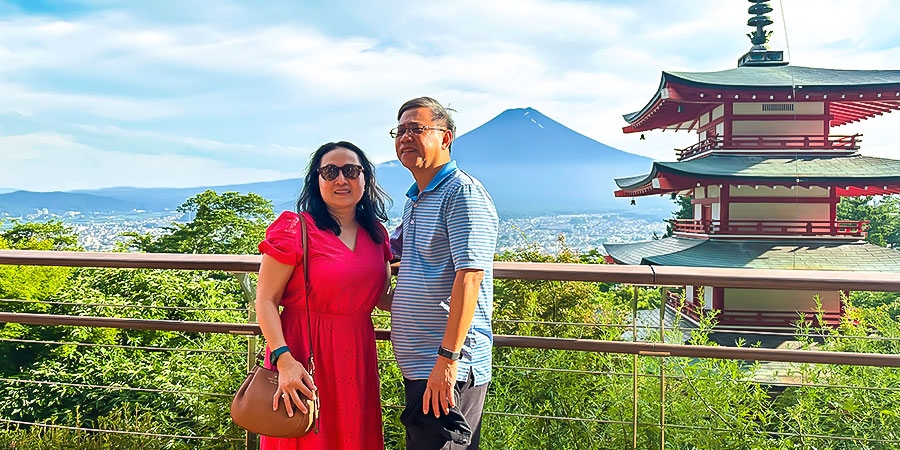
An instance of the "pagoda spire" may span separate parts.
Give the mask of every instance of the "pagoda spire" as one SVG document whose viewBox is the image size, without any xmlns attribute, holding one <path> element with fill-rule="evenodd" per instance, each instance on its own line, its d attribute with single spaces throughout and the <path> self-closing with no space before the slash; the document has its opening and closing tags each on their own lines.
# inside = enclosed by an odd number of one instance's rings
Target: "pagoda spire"
<svg viewBox="0 0 900 450">
<path fill-rule="evenodd" d="M 754 4 L 749 7 L 748 12 L 753 16 L 747 21 L 747 25 L 756 28 L 756 30 L 747 34 L 753 45 L 751 49 L 738 60 L 738 66 L 777 66 L 789 64 L 784 59 L 783 51 L 774 51 L 768 49 L 767 43 L 772 32 L 763 28 L 774 23 L 766 14 L 773 11 L 772 7 L 768 4 L 770 0 L 748 0 Z"/>
</svg>

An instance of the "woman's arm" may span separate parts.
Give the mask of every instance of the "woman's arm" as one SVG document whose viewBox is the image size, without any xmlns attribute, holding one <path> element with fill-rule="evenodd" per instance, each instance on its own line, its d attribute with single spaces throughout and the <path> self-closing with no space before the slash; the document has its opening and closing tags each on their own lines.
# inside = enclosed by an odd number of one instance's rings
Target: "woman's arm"
<svg viewBox="0 0 900 450">
<path fill-rule="evenodd" d="M 294 266 L 280 263 L 274 258 L 268 255 L 263 255 L 257 286 L 256 304 L 255 306 L 258 322 L 270 350 L 274 350 L 286 344 L 281 324 L 278 308 L 286 285 L 294 271 Z M 304 367 L 288 352 L 283 354 L 278 358 L 277 367 L 279 374 L 279 388 L 273 398 L 273 410 L 277 410 L 279 399 L 283 393 L 287 393 L 293 400 L 301 412 L 306 413 L 306 407 L 297 393 L 298 390 L 309 398 L 314 398 L 313 392 L 315 388 L 313 381 Z M 293 408 L 290 402 L 284 401 L 289 416 L 293 416 Z"/>
<path fill-rule="evenodd" d="M 392 303 L 393 295 L 393 290 L 391 287 L 391 268 L 390 261 L 386 261 L 386 276 L 385 289 L 380 298 L 376 306 L 380 309 L 386 311 L 390 311 Z"/>
</svg>

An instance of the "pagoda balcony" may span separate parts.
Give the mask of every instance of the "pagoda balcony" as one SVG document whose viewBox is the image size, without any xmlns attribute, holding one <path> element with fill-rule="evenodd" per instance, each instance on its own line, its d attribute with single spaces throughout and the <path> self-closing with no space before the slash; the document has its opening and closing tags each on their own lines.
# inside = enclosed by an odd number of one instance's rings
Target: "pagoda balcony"
<svg viewBox="0 0 900 450">
<path fill-rule="evenodd" d="M 844 152 L 855 152 L 859 150 L 859 146 L 861 134 L 852 135 L 830 135 L 824 136 L 790 135 L 756 136 L 747 135 L 721 136 L 712 136 L 684 149 L 676 149 L 678 161 L 694 158 L 709 152 L 720 150 L 745 151 L 756 153 L 770 151 L 774 153 L 786 151 L 797 152 L 817 152 L 821 151 Z"/>
<path fill-rule="evenodd" d="M 850 221 L 846 220 L 826 221 L 780 220 L 730 220 L 726 222 L 718 220 L 673 219 L 670 220 L 674 233 L 697 235 L 720 236 L 784 237 L 823 237 L 856 238 L 861 239 L 866 237 L 869 221 Z"/>
</svg>

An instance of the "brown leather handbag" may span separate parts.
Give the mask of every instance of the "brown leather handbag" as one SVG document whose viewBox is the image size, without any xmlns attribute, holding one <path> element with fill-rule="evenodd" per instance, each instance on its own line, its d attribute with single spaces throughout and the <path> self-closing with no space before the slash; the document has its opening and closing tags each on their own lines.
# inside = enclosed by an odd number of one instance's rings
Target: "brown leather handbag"
<svg viewBox="0 0 900 450">
<path fill-rule="evenodd" d="M 257 363 L 250 371 L 234 397 L 231 407 L 231 416 L 234 423 L 248 431 L 261 435 L 273 437 L 301 437 L 312 431 L 318 434 L 319 406 L 318 396 L 314 399 L 304 398 L 300 392 L 308 412 L 304 415 L 295 406 L 293 418 L 288 416 L 285 407 L 276 411 L 272 411 L 272 400 L 278 388 L 278 372 L 264 368 L 259 363 L 263 358 L 263 351 L 257 355 Z M 309 349 L 308 372 L 314 380 L 315 369 L 309 313 L 308 253 L 306 221 L 302 214 L 300 214 L 303 255 L 303 266 L 306 291 L 307 327 L 310 348 Z"/>
</svg>

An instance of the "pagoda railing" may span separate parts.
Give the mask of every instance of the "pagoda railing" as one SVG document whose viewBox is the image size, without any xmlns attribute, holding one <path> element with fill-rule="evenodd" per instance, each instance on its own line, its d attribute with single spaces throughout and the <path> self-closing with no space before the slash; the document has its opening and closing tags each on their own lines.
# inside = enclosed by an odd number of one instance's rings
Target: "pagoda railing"
<svg viewBox="0 0 900 450">
<path fill-rule="evenodd" d="M 854 151 L 859 150 L 859 146 L 861 134 L 852 135 L 831 135 L 821 136 L 787 135 L 755 136 L 746 135 L 720 136 L 712 136 L 684 149 L 676 149 L 677 157 L 681 160 L 692 157 L 711 150 L 767 150 L 778 151 L 831 150 Z"/>
<path fill-rule="evenodd" d="M 825 236 L 862 238 L 866 237 L 869 220 L 857 221 L 840 220 L 832 221 L 782 220 L 730 220 L 726 222 L 721 220 L 672 219 L 670 222 L 675 233 L 682 233 L 712 235 L 733 235 L 807 237 Z"/>
<path fill-rule="evenodd" d="M 719 325 L 732 326 L 773 327 L 790 328 L 800 321 L 811 323 L 815 326 L 835 326 L 841 322 L 841 312 L 830 311 L 765 310 L 727 309 L 716 313 L 716 321 Z M 702 315 L 708 315 L 713 312 L 685 298 L 684 293 L 679 290 L 672 289 L 667 292 L 666 302 L 670 308 L 694 320 L 699 320 Z M 819 323 L 821 318 L 824 323 Z"/>
</svg>

